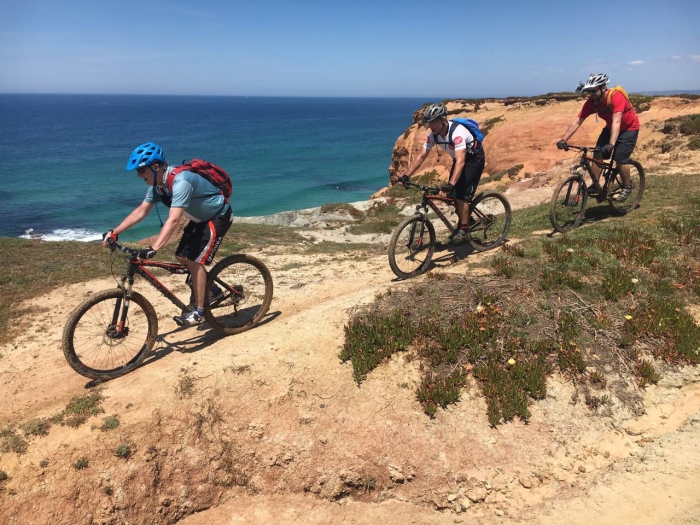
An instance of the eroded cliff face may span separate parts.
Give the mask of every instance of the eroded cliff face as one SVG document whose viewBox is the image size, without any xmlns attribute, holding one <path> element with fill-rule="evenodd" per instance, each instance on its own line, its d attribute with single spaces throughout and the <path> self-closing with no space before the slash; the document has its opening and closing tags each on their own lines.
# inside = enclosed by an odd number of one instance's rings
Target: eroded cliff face
<svg viewBox="0 0 700 525">
<path fill-rule="evenodd" d="M 482 180 L 505 170 L 516 172 L 507 178 L 510 182 L 542 175 L 572 158 L 574 153 L 557 150 L 555 145 L 578 114 L 585 99 L 576 95 L 556 95 L 532 98 L 490 99 L 479 101 L 455 100 L 446 103 L 449 118 L 468 117 L 477 120 L 486 134 L 484 145 L 487 160 Z M 672 140 L 662 131 L 665 120 L 678 116 L 700 113 L 700 100 L 694 97 L 673 96 L 669 97 L 655 97 L 644 111 L 637 109 L 641 127 L 634 157 L 648 167 L 670 162 L 691 164 L 695 162 L 697 154 L 684 148 L 682 140 L 671 149 L 662 146 Z M 422 124 L 423 107 L 415 112 L 412 125 L 396 140 L 389 169 L 389 184 L 393 185 L 398 177 L 404 173 L 411 162 L 421 151 L 430 129 Z M 434 148 L 416 174 L 435 170 L 442 181 L 447 179 L 452 163 L 450 156 Z M 594 144 L 605 122 L 591 115 L 568 142 L 573 144 L 590 145 Z"/>
</svg>

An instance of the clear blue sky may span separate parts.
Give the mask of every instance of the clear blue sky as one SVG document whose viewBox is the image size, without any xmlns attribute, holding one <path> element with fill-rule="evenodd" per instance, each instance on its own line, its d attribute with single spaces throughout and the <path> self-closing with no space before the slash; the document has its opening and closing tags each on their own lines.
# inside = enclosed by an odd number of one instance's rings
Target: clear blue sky
<svg viewBox="0 0 700 525">
<path fill-rule="evenodd" d="M 283 0 L 0 0 L 0 93 L 78 93 L 303 96 L 411 96 L 431 98 L 526 95 L 572 90 L 592 72 L 606 72 L 614 85 L 621 84 L 629 91 L 700 89 L 700 0 L 600 0 L 592 2 L 505 0 L 481 1 Z"/>
</svg>

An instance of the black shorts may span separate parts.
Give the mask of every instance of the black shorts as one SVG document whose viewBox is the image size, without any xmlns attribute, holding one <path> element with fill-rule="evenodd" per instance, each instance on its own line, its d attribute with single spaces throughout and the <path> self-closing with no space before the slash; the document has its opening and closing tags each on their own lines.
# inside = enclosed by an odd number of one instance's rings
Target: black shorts
<svg viewBox="0 0 700 525">
<path fill-rule="evenodd" d="M 637 130 L 628 130 L 620 132 L 617 140 L 614 159 L 619 164 L 625 164 L 629 163 L 631 156 L 636 145 L 639 131 Z M 604 128 L 599 136 L 596 147 L 600 148 L 605 145 L 609 144 L 611 131 L 610 128 Z M 600 153 L 595 155 L 600 158 Z"/>
<path fill-rule="evenodd" d="M 231 208 L 229 206 L 227 212 L 208 221 L 199 223 L 190 221 L 185 228 L 176 252 L 176 257 L 183 257 L 194 262 L 207 265 L 211 263 L 224 236 L 230 227 L 233 219 Z"/>
<path fill-rule="evenodd" d="M 482 147 L 476 154 L 468 154 L 465 163 L 462 173 L 450 195 L 453 198 L 471 203 L 485 166 L 485 155 Z"/>
</svg>

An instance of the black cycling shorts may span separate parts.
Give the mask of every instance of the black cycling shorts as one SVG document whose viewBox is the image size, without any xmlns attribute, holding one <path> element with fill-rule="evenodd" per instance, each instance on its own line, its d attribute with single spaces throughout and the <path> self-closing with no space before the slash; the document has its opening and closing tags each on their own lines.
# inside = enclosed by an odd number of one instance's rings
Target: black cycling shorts
<svg viewBox="0 0 700 525">
<path fill-rule="evenodd" d="M 477 153 L 467 156 L 462 173 L 455 186 L 453 192 L 451 192 L 450 197 L 471 203 L 485 166 L 485 155 L 482 147 Z"/>
<path fill-rule="evenodd" d="M 629 162 L 637 141 L 639 130 L 628 130 L 620 132 L 616 145 L 614 160 L 619 164 L 627 164 Z M 611 129 L 606 127 L 602 131 L 595 147 L 600 148 L 610 143 L 610 139 Z M 600 158 L 600 153 L 595 155 Z"/>
<path fill-rule="evenodd" d="M 211 221 L 198 223 L 194 221 L 190 221 L 185 228 L 176 252 L 176 257 L 183 257 L 187 259 L 198 263 L 207 265 L 211 263 L 217 251 L 224 236 L 230 227 L 233 219 L 231 208 L 229 207 L 227 212 L 210 220 Z"/>
</svg>

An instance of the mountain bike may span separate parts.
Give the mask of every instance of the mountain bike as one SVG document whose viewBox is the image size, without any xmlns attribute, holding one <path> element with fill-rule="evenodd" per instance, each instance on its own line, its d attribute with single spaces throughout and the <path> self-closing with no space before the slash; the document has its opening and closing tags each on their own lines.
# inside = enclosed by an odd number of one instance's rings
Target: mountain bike
<svg viewBox="0 0 700 525">
<path fill-rule="evenodd" d="M 133 290 L 134 278 L 137 274 L 162 294 L 184 313 L 190 309 L 152 273 L 152 269 L 163 269 L 170 273 L 187 275 L 186 283 L 190 283 L 189 269 L 183 264 L 137 259 L 138 250 L 129 248 L 111 240 L 108 248 L 113 252 L 118 249 L 129 256 L 124 273 L 116 288 L 95 293 L 83 301 L 69 316 L 63 331 L 62 344 L 64 355 L 70 366 L 78 373 L 91 379 L 104 380 L 121 376 L 137 368 L 154 346 L 158 332 L 158 317 L 152 304 L 141 294 Z M 273 284 L 271 274 L 263 262 L 250 255 L 234 254 L 219 261 L 207 274 L 206 290 L 211 290 L 204 308 L 204 317 L 211 328 L 225 335 L 237 334 L 256 326 L 268 311 L 273 296 Z"/>
<path fill-rule="evenodd" d="M 638 207 L 645 187 L 645 174 L 642 165 L 636 160 L 629 160 L 630 172 L 630 183 L 633 188 L 632 192 L 626 200 L 622 202 L 616 200 L 619 193 L 623 186 L 621 175 L 614 159 L 614 150 L 609 162 L 590 156 L 588 152 L 597 152 L 596 148 L 568 145 L 566 149 L 574 149 L 580 151 L 580 157 L 573 167 L 571 176 L 559 183 L 555 189 L 550 205 L 550 220 L 553 227 L 556 231 L 564 233 L 576 227 L 584 217 L 588 196 L 595 197 L 598 203 L 608 200 L 615 213 L 619 215 L 624 215 Z M 601 186 L 592 169 L 592 162 L 602 169 L 604 184 Z M 593 181 L 590 187 L 586 187 L 585 178 L 587 172 Z"/>
<path fill-rule="evenodd" d="M 431 209 L 450 231 L 450 241 L 459 231 L 462 225 L 452 223 L 438 206 L 438 201 L 456 209 L 455 199 L 440 195 L 440 188 L 425 186 L 408 181 L 403 183 L 406 188 L 415 187 L 423 192 L 421 203 L 416 206 L 416 213 L 402 221 L 393 232 L 389 245 L 388 254 L 390 267 L 397 277 L 405 279 L 419 275 L 428 268 L 436 247 L 436 238 L 435 229 L 428 215 L 428 209 Z M 496 192 L 481 192 L 473 200 L 469 208 L 468 243 L 477 251 L 485 251 L 500 245 L 504 240 L 509 229 L 511 221 L 511 209 L 508 200 L 502 195 Z"/>
</svg>

